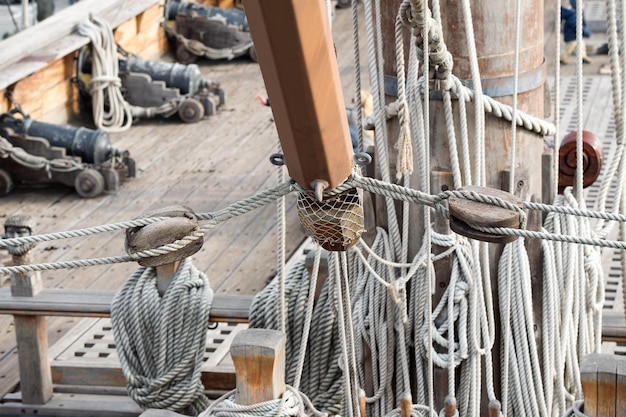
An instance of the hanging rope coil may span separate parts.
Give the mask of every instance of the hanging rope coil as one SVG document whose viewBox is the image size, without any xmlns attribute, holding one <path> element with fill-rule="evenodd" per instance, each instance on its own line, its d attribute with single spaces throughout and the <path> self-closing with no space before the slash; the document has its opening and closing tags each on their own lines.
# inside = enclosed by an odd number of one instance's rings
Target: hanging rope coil
<svg viewBox="0 0 626 417">
<path fill-rule="evenodd" d="M 133 120 L 131 106 L 124 98 L 121 91 L 121 80 L 118 75 L 119 71 L 117 48 L 111 27 L 107 21 L 92 15 L 89 19 L 78 25 L 78 33 L 89 38 L 91 42 L 92 77 L 89 83 L 89 89 L 92 100 L 94 124 L 100 129 L 110 132 L 119 132 L 128 130 L 131 126 Z"/>
<path fill-rule="evenodd" d="M 203 386 L 200 378 L 213 293 L 206 275 L 195 268 L 189 258 L 184 258 L 172 282 L 161 299 L 157 290 L 155 269 L 141 267 L 136 270 L 113 300 L 111 308 L 111 317 L 117 350 L 130 397 L 144 409 L 153 408 L 164 409 L 196 415 L 208 407 L 209 403 L 203 392 Z"/>
</svg>

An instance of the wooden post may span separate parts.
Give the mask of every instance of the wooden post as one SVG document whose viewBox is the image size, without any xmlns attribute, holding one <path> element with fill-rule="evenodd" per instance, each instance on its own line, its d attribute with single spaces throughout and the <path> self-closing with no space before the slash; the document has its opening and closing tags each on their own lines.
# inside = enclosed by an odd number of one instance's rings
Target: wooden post
<svg viewBox="0 0 626 417">
<path fill-rule="evenodd" d="M 163 297 L 166 291 L 169 287 L 175 276 L 180 264 L 180 260 L 175 262 L 156 266 L 155 267 L 157 278 L 157 287 L 159 295 Z"/>
<path fill-rule="evenodd" d="M 239 332 L 233 340 L 230 350 L 236 373 L 236 384 L 235 403 L 242 405 L 250 405 L 280 398 L 286 389 L 285 380 L 285 335 L 280 331 L 264 329 L 250 329 Z"/>
<path fill-rule="evenodd" d="M 274 0 L 246 0 L 245 9 L 282 147 L 290 176 L 303 187 L 319 190 L 336 188 L 352 173 L 353 155 L 344 101 L 326 7 L 324 1 Z"/>
<path fill-rule="evenodd" d="M 584 356 L 581 361 L 581 381 L 583 390 L 584 408 L 585 415 L 589 417 L 613 417 L 626 415 L 626 358 L 618 355 L 604 354 L 595 353 Z"/>
<path fill-rule="evenodd" d="M 51 371 L 48 356 L 48 346 L 46 320 L 44 316 L 15 315 L 14 320 L 19 359 L 20 384 L 23 404 L 45 404 L 53 395 Z M 11 294 L 15 296 L 32 297 L 41 291 L 43 287 L 40 272 L 34 273 L 12 273 L 11 278 Z M 16 215 L 8 218 L 4 223 L 6 239 L 31 235 L 32 229 L 30 217 L 23 215 Z M 29 250 L 33 247 L 29 243 L 17 246 L 11 246 L 7 248 L 12 257 L 13 265 L 31 264 Z"/>
</svg>

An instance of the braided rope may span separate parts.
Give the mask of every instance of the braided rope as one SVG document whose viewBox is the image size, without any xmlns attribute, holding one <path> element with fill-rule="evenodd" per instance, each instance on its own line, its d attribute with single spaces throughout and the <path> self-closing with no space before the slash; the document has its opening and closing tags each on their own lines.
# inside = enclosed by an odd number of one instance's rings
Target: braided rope
<svg viewBox="0 0 626 417">
<path fill-rule="evenodd" d="M 111 306 L 111 317 L 117 350 L 130 397 L 144 409 L 155 408 L 198 414 L 210 404 L 204 395 L 201 375 L 208 323 L 213 294 L 207 276 L 195 268 L 189 258 L 184 258 L 173 280 L 161 299 L 156 284 L 156 273 L 154 268 L 139 267 L 116 295 Z"/>
<path fill-rule="evenodd" d="M 496 235 L 514 235 L 523 237 L 622 249 L 626 247 L 626 242 L 603 239 L 525 230 L 526 222 L 526 215 L 520 207 L 499 198 L 465 190 L 451 190 L 432 195 L 410 188 L 355 174 L 339 186 L 324 195 L 333 195 L 356 187 L 397 200 L 416 203 L 434 208 L 448 218 L 448 211 L 443 202 L 450 197 L 454 197 L 493 205 L 520 213 L 520 229 L 482 227 L 474 226 L 476 230 Z M 294 190 L 299 190 L 299 185 L 290 180 L 273 188 L 236 202 L 217 212 L 197 214 L 198 219 L 209 221 L 190 235 L 174 242 L 154 249 L 137 252 L 131 255 L 123 255 L 110 257 L 4 267 L 0 267 L 0 274 L 21 273 L 60 269 L 68 269 L 92 266 L 98 266 L 135 261 L 140 259 L 162 255 L 182 249 L 187 245 L 203 237 L 207 232 L 223 222 L 268 204 Z M 143 226 L 163 220 L 163 218 L 144 218 L 130 221 L 108 224 L 76 230 L 6 239 L 0 239 L 0 247 L 15 246 L 26 243 L 38 243 L 61 239 L 87 236 L 99 233 L 114 231 Z M 523 208 L 613 221 L 626 222 L 626 214 L 601 212 L 573 207 L 524 202 Z"/>
<path fill-rule="evenodd" d="M 89 86 L 93 104 L 93 116 L 95 125 L 99 128 L 108 132 L 119 132 L 128 130 L 131 126 L 133 120 L 130 106 L 121 93 L 121 80 L 118 75 L 119 70 L 118 66 L 117 49 L 112 30 L 108 22 L 96 16 L 91 16 L 89 20 L 83 21 L 78 27 L 78 33 L 89 38 L 91 42 L 92 77 Z"/>
<path fill-rule="evenodd" d="M 316 410 L 307 396 L 291 386 L 287 385 L 286 390 L 279 399 L 264 402 L 250 405 L 239 405 L 233 401 L 235 390 L 229 392 L 216 400 L 203 412 L 197 417 L 247 417 L 270 416 L 282 417 L 297 416 L 304 417 L 308 415 L 312 415 L 320 417 L 327 417 L 328 413 L 322 413 Z M 305 413 L 305 410 L 309 410 L 310 414 Z"/>
</svg>

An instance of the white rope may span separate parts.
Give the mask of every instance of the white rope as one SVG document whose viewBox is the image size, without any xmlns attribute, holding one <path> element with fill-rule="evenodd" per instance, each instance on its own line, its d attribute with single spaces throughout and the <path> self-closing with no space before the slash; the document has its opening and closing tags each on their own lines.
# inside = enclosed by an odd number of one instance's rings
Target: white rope
<svg viewBox="0 0 626 417">
<path fill-rule="evenodd" d="M 485 112 L 491 114 L 496 117 L 502 118 L 507 121 L 515 120 L 517 125 L 526 129 L 544 136 L 556 135 L 556 129 L 554 124 L 521 111 L 514 116 L 511 106 L 501 103 L 490 96 L 482 95 L 482 99 Z M 461 97 L 461 93 L 467 102 L 475 101 L 473 90 L 463 86 L 455 76 L 451 74 L 451 84 L 453 88 L 451 91 Z M 390 103 L 385 109 L 386 118 L 396 117 L 397 113 L 397 105 Z M 372 116 L 369 116 L 363 123 L 365 129 L 376 129 Z M 420 85 L 423 91 L 424 85 L 423 81 Z"/>
<path fill-rule="evenodd" d="M 91 54 L 92 74 L 89 84 L 89 89 L 92 101 L 94 124 L 100 129 L 110 132 L 120 132 L 128 130 L 131 126 L 133 120 L 130 106 L 123 97 L 121 91 L 121 81 L 118 75 L 118 65 L 117 48 L 111 27 L 106 20 L 92 15 L 89 20 L 82 22 L 78 27 L 79 34 L 89 37 L 91 44 Z"/>
<path fill-rule="evenodd" d="M 117 350 L 130 397 L 144 409 L 153 408 L 190 412 L 196 415 L 208 406 L 208 400 L 203 393 L 204 388 L 201 381 L 201 370 L 205 348 L 209 316 L 213 295 L 206 275 L 195 268 L 186 257 L 181 263 L 172 282 L 161 298 L 156 287 L 156 273 L 154 268 L 139 267 L 116 295 L 111 306 L 111 317 Z"/>
<path fill-rule="evenodd" d="M 229 392 L 216 400 L 203 412 L 197 417 L 257 417 L 268 416 L 285 417 L 296 416 L 305 417 L 311 415 L 322 417 L 327 417 L 328 414 L 318 412 L 312 407 L 309 399 L 303 394 L 290 386 L 286 386 L 286 390 L 279 399 L 250 405 L 239 405 L 234 402 L 234 396 L 235 390 Z M 306 410 L 310 410 L 308 415 Z"/>
<path fill-rule="evenodd" d="M 331 414 L 339 414 L 342 408 L 344 375 L 338 360 L 341 351 L 339 342 L 338 323 L 333 303 L 334 289 L 328 280 L 324 281 L 319 293 L 319 298 L 314 301 L 312 281 L 318 281 L 307 273 L 304 260 L 295 265 L 285 276 L 285 297 L 289 313 L 286 323 L 286 384 L 293 385 L 299 383 L 298 390 L 306 394 L 311 400 L 315 408 Z M 254 297 L 249 313 L 249 326 L 253 328 L 280 329 L 279 307 L 277 301 L 280 296 L 278 280 L 274 279 Z M 304 313 L 311 309 L 310 299 L 315 303 L 309 320 Z M 309 326 L 311 331 L 302 332 Z M 306 346 L 306 351 L 301 350 L 302 346 Z"/>
</svg>

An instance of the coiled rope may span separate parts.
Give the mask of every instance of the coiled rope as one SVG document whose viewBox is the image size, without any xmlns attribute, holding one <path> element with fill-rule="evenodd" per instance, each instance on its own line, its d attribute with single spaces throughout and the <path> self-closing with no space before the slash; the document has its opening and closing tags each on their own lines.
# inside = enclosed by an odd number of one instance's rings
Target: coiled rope
<svg viewBox="0 0 626 417">
<path fill-rule="evenodd" d="M 129 396 L 144 409 L 151 408 L 165 409 L 195 415 L 206 409 L 210 403 L 203 393 L 204 388 L 200 379 L 213 294 L 207 276 L 192 265 L 190 258 L 184 258 L 166 293 L 160 298 L 156 284 L 156 273 L 154 268 L 140 267 L 135 271 L 115 297 L 111 306 L 111 317 L 116 346 L 123 372 L 126 379 Z"/>
<path fill-rule="evenodd" d="M 303 260 L 295 265 L 285 276 L 285 288 L 284 295 L 288 313 L 286 324 L 286 383 L 295 386 L 309 397 L 315 408 L 329 414 L 340 414 L 342 409 L 344 376 L 339 364 L 341 349 L 336 312 L 334 306 L 334 289 L 329 281 L 325 280 L 320 290 L 318 300 L 314 299 L 315 287 L 310 287 L 318 279 L 310 276 Z M 274 279 L 254 297 L 249 313 L 249 327 L 280 330 L 281 323 L 279 300 L 280 295 L 278 279 Z M 304 313 L 310 308 L 308 302 L 315 302 L 310 318 Z M 309 335 L 302 332 L 310 326 Z M 305 346 L 302 342 L 305 338 L 309 340 Z"/>
<path fill-rule="evenodd" d="M 120 132 L 128 130 L 133 122 L 131 108 L 122 95 L 121 90 L 121 80 L 118 75 L 119 70 L 117 52 L 117 48 L 111 27 L 107 21 L 96 16 L 90 16 L 90 19 L 80 23 L 78 27 L 78 33 L 91 39 L 92 65 L 92 75 L 89 85 L 89 89 L 92 101 L 94 124 L 100 129 L 110 132 Z"/>
</svg>

